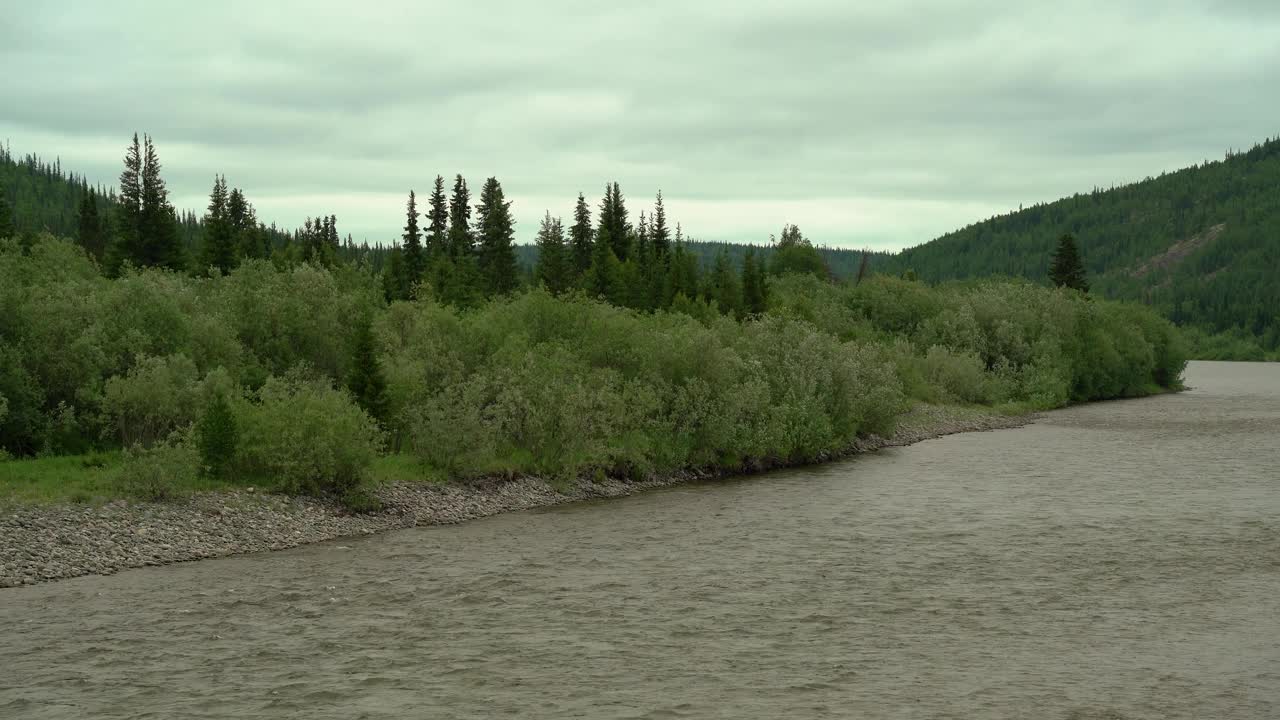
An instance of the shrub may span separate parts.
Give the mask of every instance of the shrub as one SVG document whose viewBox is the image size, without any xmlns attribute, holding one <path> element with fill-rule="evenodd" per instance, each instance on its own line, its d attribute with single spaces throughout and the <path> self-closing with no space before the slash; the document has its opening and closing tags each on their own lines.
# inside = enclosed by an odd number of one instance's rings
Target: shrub
<svg viewBox="0 0 1280 720">
<path fill-rule="evenodd" d="M 176 433 L 149 448 L 134 446 L 125 451 L 123 465 L 116 481 L 117 485 L 124 493 L 140 499 L 154 502 L 173 499 L 182 495 L 193 485 L 199 475 L 199 458 L 189 434 Z"/>
<path fill-rule="evenodd" d="M 223 477 L 232 466 L 235 460 L 239 434 L 231 407 L 224 395 L 218 393 L 208 404 L 196 428 L 196 440 L 203 473 L 211 477 Z"/>
<path fill-rule="evenodd" d="M 123 446 L 128 447 L 137 444 L 147 447 L 196 419 L 200 404 L 198 400 L 197 370 L 193 361 L 184 354 L 164 357 L 149 357 L 141 359 L 126 375 L 113 377 L 107 381 L 104 391 L 103 412 Z"/>
<path fill-rule="evenodd" d="M 382 447 L 383 437 L 376 423 L 343 391 L 337 390 L 325 379 L 306 378 L 303 373 L 294 372 L 284 378 L 270 378 L 257 393 L 256 402 L 242 404 L 236 421 L 240 429 L 237 464 L 244 474 L 263 478 L 291 494 L 342 496 L 360 484 Z"/>
<path fill-rule="evenodd" d="M 994 404 L 1000 400 L 995 391 L 997 387 L 985 369 L 982 359 L 974 352 L 955 352 L 939 345 L 933 345 L 926 353 L 922 366 L 927 380 L 941 391 L 947 399 L 972 404 Z"/>
</svg>

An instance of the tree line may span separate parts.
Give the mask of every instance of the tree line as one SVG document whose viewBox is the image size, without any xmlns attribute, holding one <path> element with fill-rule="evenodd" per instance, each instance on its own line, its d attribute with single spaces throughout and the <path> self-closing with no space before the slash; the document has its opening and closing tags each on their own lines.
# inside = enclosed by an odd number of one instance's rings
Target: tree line
<svg viewBox="0 0 1280 720">
<path fill-rule="evenodd" d="M 448 193 L 444 177 L 438 174 L 421 210 L 416 192 L 408 193 L 402 237 L 391 246 L 358 245 L 340 235 L 335 214 L 318 214 L 290 233 L 262 224 L 242 189 L 229 186 L 225 175 L 215 176 L 204 216 L 179 215 L 170 202 L 157 149 L 149 136 L 135 134 L 125 153 L 118 194 L 104 194 L 88 189 L 80 194 L 74 227 L 70 232 L 111 278 L 127 267 L 156 267 L 197 274 L 228 273 L 247 259 L 269 259 L 281 266 L 304 261 L 327 267 L 349 262 L 378 275 L 388 302 L 424 295 L 465 308 L 527 286 L 544 286 L 554 295 L 576 291 L 621 306 L 650 311 L 675 307 L 693 314 L 723 314 L 741 317 L 765 311 L 770 277 L 796 271 L 831 277 L 826 255 L 790 224 L 766 248 L 715 246 L 693 246 L 680 224 L 669 221 L 660 190 L 650 211 L 641 210 L 634 222 L 619 183 L 608 183 L 595 210 L 580 192 L 569 224 L 547 212 L 537 230 L 535 259 L 523 268 L 517 250 L 511 205 L 497 177 L 487 178 L 474 205 L 467 180 L 457 174 Z M 14 225 L 4 199 L 0 196 L 0 229 Z M 12 226 L 0 235 L 16 234 Z M 60 177 L 60 166 L 50 177 Z"/>
</svg>

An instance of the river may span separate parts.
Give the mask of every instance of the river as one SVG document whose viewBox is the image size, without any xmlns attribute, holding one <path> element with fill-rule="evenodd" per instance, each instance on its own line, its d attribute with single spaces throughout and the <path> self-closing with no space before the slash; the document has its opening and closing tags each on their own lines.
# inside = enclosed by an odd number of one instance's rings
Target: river
<svg viewBox="0 0 1280 720">
<path fill-rule="evenodd" d="M 0 591 L 0 717 L 7 718 L 818 718 L 1280 718 L 1280 364 L 1192 363 L 1188 393 L 1067 408 L 1021 429 L 952 436 L 820 466 L 659 491 L 623 499 L 498 516 L 457 526 L 420 528 L 284 551 L 139 570 Z"/>
</svg>

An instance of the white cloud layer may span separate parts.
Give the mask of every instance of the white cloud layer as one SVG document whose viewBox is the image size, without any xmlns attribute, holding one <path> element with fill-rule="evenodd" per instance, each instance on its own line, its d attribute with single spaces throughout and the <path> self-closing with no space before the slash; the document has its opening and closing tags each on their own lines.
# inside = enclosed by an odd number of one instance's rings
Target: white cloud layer
<svg viewBox="0 0 1280 720">
<path fill-rule="evenodd" d="M 671 214 L 699 239 L 761 242 L 789 221 L 826 245 L 889 248 L 913 245 L 992 213 L 1199 162 L 1280 132 L 1280 12 L 1271 0 L 1085 2 L 663 2 L 612 7 L 601 3 L 269 3 L 232 0 L 215 4 L 82 2 L 23 4 L 0 29 L 0 134 L 18 152 L 53 156 L 96 181 L 114 182 L 128 137 L 136 129 L 154 136 L 177 205 L 201 209 L 216 171 L 244 189 L 262 218 L 292 228 L 306 215 L 336 213 L 342 230 L 378 243 L 398 236 L 407 189 L 426 194 L 435 175 L 462 172 L 475 187 L 494 174 L 515 199 L 520 240 L 529 241 L 545 208 L 567 217 L 580 190 L 596 205 L 605 181 L 620 181 L 634 217 L 661 186 Z"/>
</svg>

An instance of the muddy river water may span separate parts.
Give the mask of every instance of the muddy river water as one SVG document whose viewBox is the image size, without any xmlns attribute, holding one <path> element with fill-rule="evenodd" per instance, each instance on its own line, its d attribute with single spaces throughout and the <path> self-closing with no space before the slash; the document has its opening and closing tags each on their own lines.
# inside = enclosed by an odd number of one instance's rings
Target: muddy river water
<svg viewBox="0 0 1280 720">
<path fill-rule="evenodd" d="M 139 570 L 0 591 L 0 718 L 811 718 L 1280 718 L 1280 364 L 1193 363 L 1184 394 L 1071 408 L 1019 429 L 958 435 L 821 466 L 659 491 L 629 498 L 498 516 L 457 526 L 415 529 L 270 553 Z"/>
</svg>

